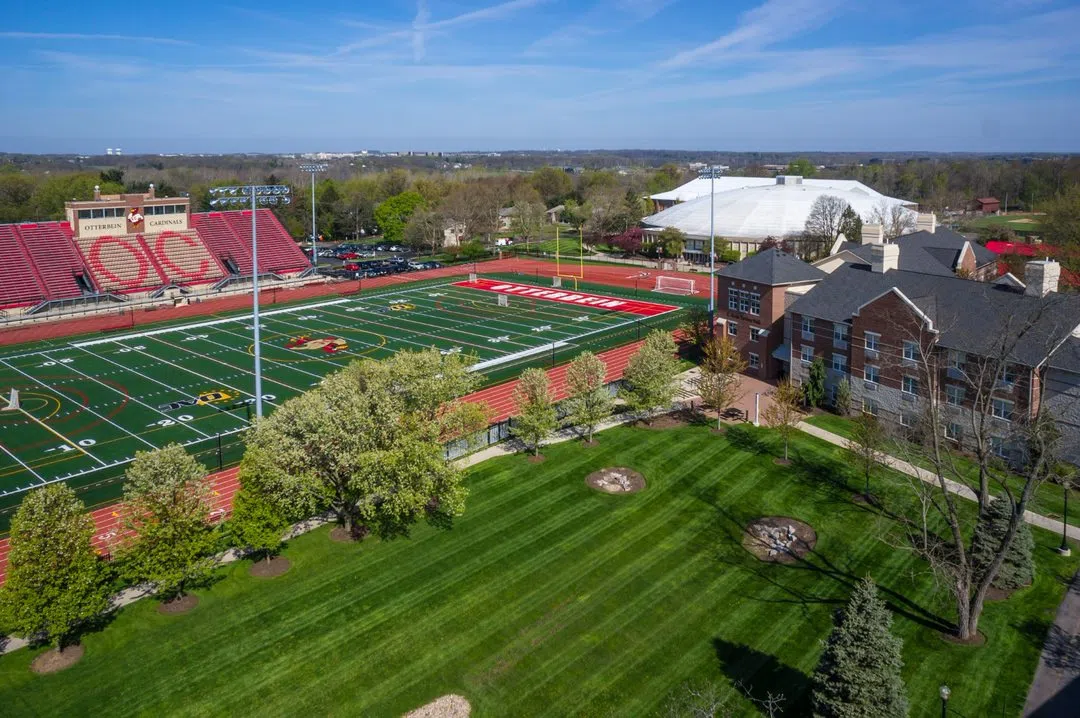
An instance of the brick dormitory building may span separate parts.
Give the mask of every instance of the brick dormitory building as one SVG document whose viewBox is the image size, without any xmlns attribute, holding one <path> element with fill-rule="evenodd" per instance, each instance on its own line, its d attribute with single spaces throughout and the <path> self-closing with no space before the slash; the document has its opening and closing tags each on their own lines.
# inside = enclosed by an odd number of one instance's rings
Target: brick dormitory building
<svg viewBox="0 0 1080 718">
<path fill-rule="evenodd" d="M 885 243 L 877 226 L 867 226 L 860 243 L 837 242 L 830 256 L 811 265 L 773 248 L 718 271 L 718 330 L 729 333 L 750 365 L 747 373 L 767 380 L 788 376 L 798 384 L 805 380 L 813 360 L 821 358 L 826 369 L 826 401 L 833 402 L 838 384 L 848 381 L 852 410 L 865 410 L 896 426 L 915 426 L 921 422 L 931 390 L 938 395 L 945 438 L 969 449 L 977 425 L 993 451 L 1006 459 L 1017 459 L 1022 452 L 1021 427 L 1041 406 L 1054 417 L 1062 434 L 1063 458 L 1080 464 L 1080 296 L 1058 293 L 1059 264 L 1049 260 L 1028 262 L 1023 279 L 1007 275 L 994 279 L 986 249 L 949 230 L 938 229 L 920 217 L 921 230 Z M 972 422 L 976 405 L 986 422 Z"/>
</svg>

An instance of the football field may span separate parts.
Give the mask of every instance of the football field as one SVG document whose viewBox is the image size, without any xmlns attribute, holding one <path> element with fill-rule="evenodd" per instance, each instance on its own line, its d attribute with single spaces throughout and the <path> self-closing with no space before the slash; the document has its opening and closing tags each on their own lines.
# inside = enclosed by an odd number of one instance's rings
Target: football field
<svg viewBox="0 0 1080 718">
<path fill-rule="evenodd" d="M 135 453 L 178 441 L 212 468 L 239 457 L 221 447 L 236 447 L 254 409 L 253 329 L 250 312 L 182 324 L 60 341 L 0 353 L 0 406 L 6 406 L 10 390 L 18 389 L 18 408 L 0 411 L 0 507 L 17 503 L 23 491 L 60 479 L 82 489 L 116 482 Z M 598 349 L 629 341 L 655 324 L 668 324 L 682 307 L 663 296 L 663 303 L 638 301 L 624 296 L 557 289 L 483 276 L 475 281 L 443 281 L 263 310 L 260 320 L 264 408 L 268 413 L 285 400 L 318 384 L 322 376 L 360 357 L 384 358 L 395 352 L 434 347 L 445 353 L 471 353 L 479 359 L 474 368 L 493 380 L 515 375 L 526 365 L 566 361 L 584 348 Z"/>
</svg>

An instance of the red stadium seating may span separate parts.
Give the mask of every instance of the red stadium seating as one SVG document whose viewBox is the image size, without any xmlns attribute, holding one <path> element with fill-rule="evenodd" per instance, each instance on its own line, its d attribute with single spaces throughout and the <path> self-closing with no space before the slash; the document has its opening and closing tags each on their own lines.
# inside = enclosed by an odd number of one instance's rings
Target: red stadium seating
<svg viewBox="0 0 1080 718">
<path fill-rule="evenodd" d="M 148 249 L 169 281 L 179 285 L 191 285 L 216 281 L 226 274 L 225 270 L 193 229 L 179 232 L 168 231 L 156 236 L 142 237 Z"/>
<path fill-rule="evenodd" d="M 0 309 L 10 307 L 39 303 L 45 299 L 46 292 L 36 268 L 32 263 L 12 225 L 0 225 Z"/>
<path fill-rule="evenodd" d="M 76 274 L 86 274 L 86 268 L 72 240 L 72 232 L 67 222 L 43 222 L 45 223 L 15 225 L 14 229 L 18 233 L 31 260 L 37 268 L 44 283 L 46 294 L 49 299 L 61 299 L 81 296 L 83 292 L 76 278 Z"/>
<path fill-rule="evenodd" d="M 283 273 L 305 269 L 311 264 L 307 257 L 269 209 L 258 209 L 256 216 L 259 246 L 259 261 L 261 270 Z M 251 214 L 250 210 L 223 213 L 234 234 L 242 240 L 247 248 L 251 246 Z"/>
<path fill-rule="evenodd" d="M 147 291 L 161 287 L 167 282 L 137 236 L 76 237 L 75 242 L 82 254 L 98 286 L 102 291 L 121 292 Z"/>
<path fill-rule="evenodd" d="M 231 260 L 237 267 L 241 274 L 247 274 L 251 272 L 252 263 L 250 251 L 231 229 L 225 218 L 226 215 L 235 213 L 210 212 L 191 215 L 191 223 L 214 257 L 218 259 L 222 265 L 226 265 L 226 260 Z"/>
</svg>

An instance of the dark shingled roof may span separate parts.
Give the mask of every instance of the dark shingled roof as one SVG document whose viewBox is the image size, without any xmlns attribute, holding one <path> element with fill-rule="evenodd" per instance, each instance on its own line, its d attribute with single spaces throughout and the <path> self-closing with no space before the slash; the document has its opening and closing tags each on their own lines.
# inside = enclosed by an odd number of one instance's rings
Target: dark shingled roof
<svg viewBox="0 0 1080 718">
<path fill-rule="evenodd" d="M 729 265 L 717 272 L 717 276 L 732 278 L 772 286 L 819 281 L 828 276 L 821 270 L 777 248 L 770 248 L 758 252 L 737 263 Z"/>
<path fill-rule="evenodd" d="M 906 271 L 872 272 L 867 265 L 844 264 L 791 305 L 789 311 L 835 322 L 847 322 L 862 305 L 896 288 L 932 320 L 936 329 L 942 332 L 941 345 L 947 348 L 988 356 L 996 355 L 1006 337 L 1014 337 L 1021 331 L 1025 336 L 1012 348 L 1012 360 L 1028 366 L 1036 366 L 1080 324 L 1080 296 L 1053 293 L 1043 298 L 1027 296 L 1004 286 L 952 277 Z"/>
<path fill-rule="evenodd" d="M 934 233 L 922 231 L 900 236 L 895 242 L 900 248 L 899 270 L 946 276 L 954 274 L 954 268 L 964 244 L 967 240 L 964 236 L 946 228 L 939 228 Z M 996 262 L 996 254 L 972 240 L 971 245 L 978 267 Z M 854 254 L 868 264 L 871 262 L 871 246 L 846 242 L 841 245 L 841 250 L 846 250 Z"/>
<path fill-rule="evenodd" d="M 1049 362 L 1050 367 L 1074 373 L 1080 374 L 1080 337 L 1072 336 L 1064 342 L 1060 348 L 1053 354 Z"/>
</svg>

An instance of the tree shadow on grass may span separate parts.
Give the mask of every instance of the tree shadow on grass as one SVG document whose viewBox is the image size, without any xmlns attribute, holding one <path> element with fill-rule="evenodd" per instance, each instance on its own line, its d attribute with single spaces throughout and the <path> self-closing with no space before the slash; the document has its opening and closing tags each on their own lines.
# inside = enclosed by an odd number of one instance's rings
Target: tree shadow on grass
<svg viewBox="0 0 1080 718">
<path fill-rule="evenodd" d="M 761 455 L 770 453 L 770 445 L 762 437 L 760 431 L 749 425 L 743 424 L 728 426 L 724 437 L 735 447 L 754 454 Z"/>
<path fill-rule="evenodd" d="M 706 499 L 716 511 L 717 519 L 710 533 L 715 542 L 714 551 L 718 561 L 739 570 L 750 572 L 761 581 L 778 589 L 783 597 L 769 598 L 758 595 L 743 595 L 747 600 L 767 603 L 790 604 L 798 606 L 808 615 L 813 606 L 845 604 L 855 586 L 863 577 L 839 565 L 816 549 L 812 549 L 804 556 L 795 558 L 791 563 L 767 563 L 760 560 L 746 549 L 743 544 L 746 523 L 756 517 L 740 517 L 715 501 Z M 929 629 L 942 632 L 955 631 L 954 624 L 879 581 L 879 591 L 892 612 Z M 815 575 L 814 585 L 825 579 L 832 595 L 826 596 L 813 594 L 801 586 L 806 583 L 801 577 L 809 574 Z"/>
<path fill-rule="evenodd" d="M 783 715 L 799 716 L 808 714 L 810 678 L 800 671 L 784 664 L 775 657 L 745 645 L 733 643 L 720 638 L 713 638 L 713 646 L 722 671 L 742 694 L 758 706 L 771 695 L 785 697 L 779 712 Z"/>
</svg>

